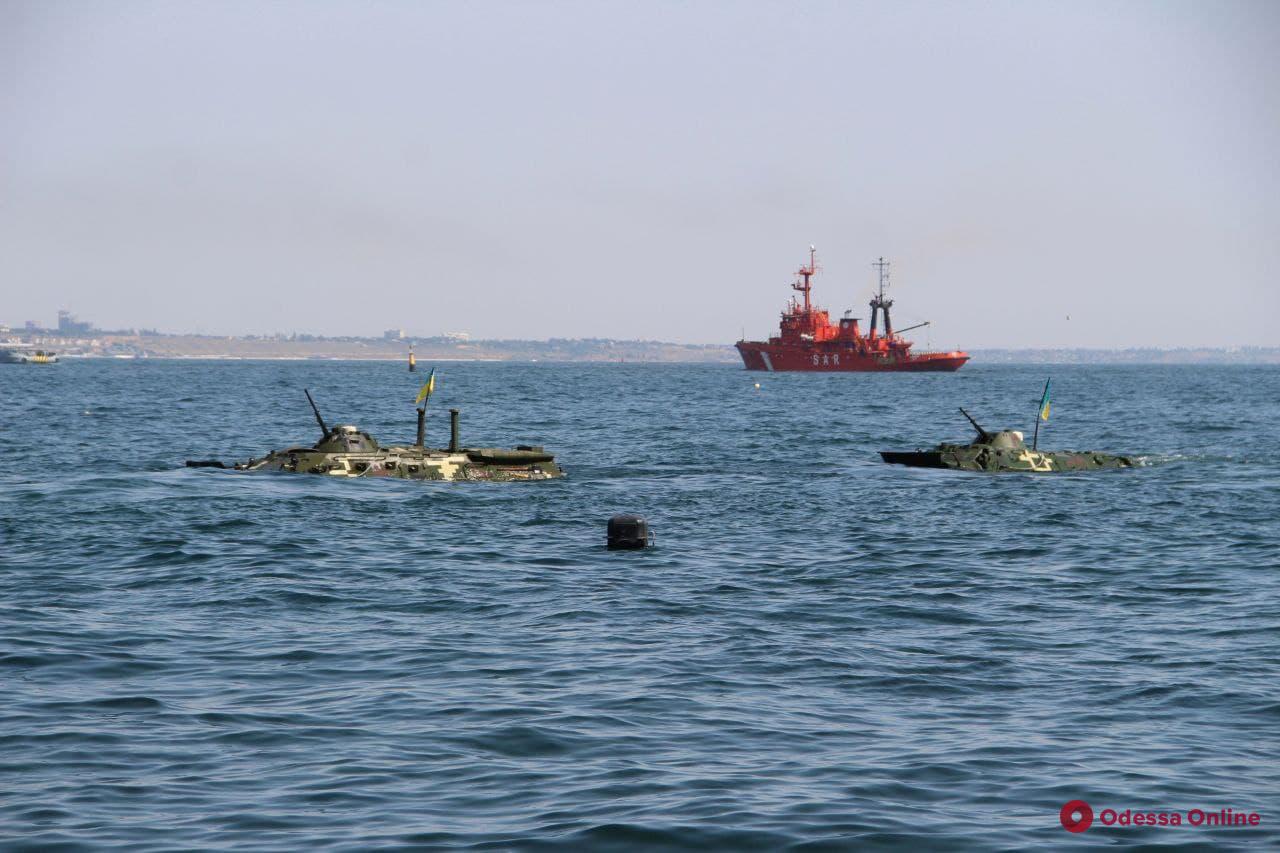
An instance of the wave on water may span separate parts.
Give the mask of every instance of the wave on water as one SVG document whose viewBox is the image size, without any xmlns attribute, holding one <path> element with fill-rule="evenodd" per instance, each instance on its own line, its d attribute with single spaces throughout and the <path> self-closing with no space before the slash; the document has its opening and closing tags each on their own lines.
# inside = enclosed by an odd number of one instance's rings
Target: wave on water
<svg viewBox="0 0 1280 853">
<path fill-rule="evenodd" d="M 242 459 L 315 437 L 302 387 L 316 389 L 327 418 L 356 423 L 384 442 L 411 438 L 417 377 L 390 363 L 122 363 L 84 360 L 58 370 L 5 373 L 4 465 L 0 467 L 0 745 L 6 783 L 0 838 L 41 847 L 360 849 L 397 846 L 556 849 L 1052 849 L 1091 839 L 1129 846 L 1280 846 L 1274 750 L 1280 654 L 1280 374 L 1271 368 L 1214 368 L 1217 393 L 1206 400 L 1194 368 L 1054 366 L 1054 414 L 1038 435 L 1040 448 L 1093 448 L 1134 457 L 1138 470 L 1035 477 L 912 470 L 880 463 L 879 450 L 923 448 L 970 435 L 959 404 L 989 427 L 1029 428 L 1047 368 L 972 364 L 951 375 L 749 375 L 725 366 L 449 364 L 428 416 L 428 441 L 447 441 L 447 408 L 462 408 L 464 442 L 482 445 L 546 444 L 570 474 L 565 481 L 523 484 L 416 483 L 250 475 L 182 468 L 183 459 Z M 1231 808 L 1264 814 L 1255 828 L 1093 827 L 1079 838 L 1064 831 L 1058 811 L 1072 798 L 1115 809 Z M 620 511 L 646 515 L 659 543 L 649 552 L 607 552 L 604 521 Z M 1197 416 L 1169 413 L 1169 400 L 1200 399 Z"/>
</svg>

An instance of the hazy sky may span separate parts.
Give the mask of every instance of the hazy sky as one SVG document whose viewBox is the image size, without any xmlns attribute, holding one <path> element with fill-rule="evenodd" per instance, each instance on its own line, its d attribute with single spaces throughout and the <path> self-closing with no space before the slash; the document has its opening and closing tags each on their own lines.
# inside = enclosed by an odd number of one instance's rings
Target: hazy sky
<svg viewBox="0 0 1280 853">
<path fill-rule="evenodd" d="M 815 284 L 820 305 L 866 317 L 876 255 L 893 260 L 896 325 L 930 318 L 934 347 L 1280 344 L 1280 2 L 742 3 L 0 2 L 0 322 L 52 321 L 61 307 L 102 325 L 227 333 L 376 334 L 392 326 L 423 334 L 465 330 L 482 337 L 609 337 L 723 343 L 773 330 L 794 271 L 816 242 L 825 270 Z"/>
</svg>

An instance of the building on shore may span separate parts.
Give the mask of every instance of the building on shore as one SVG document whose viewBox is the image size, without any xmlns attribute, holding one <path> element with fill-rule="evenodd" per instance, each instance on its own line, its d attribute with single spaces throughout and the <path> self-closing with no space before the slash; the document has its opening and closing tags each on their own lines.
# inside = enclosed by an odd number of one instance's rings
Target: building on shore
<svg viewBox="0 0 1280 853">
<path fill-rule="evenodd" d="M 86 335 L 91 333 L 94 329 L 92 322 L 78 320 L 67 310 L 60 310 L 58 313 L 57 330 L 60 334 L 68 336 L 75 335 Z"/>
</svg>

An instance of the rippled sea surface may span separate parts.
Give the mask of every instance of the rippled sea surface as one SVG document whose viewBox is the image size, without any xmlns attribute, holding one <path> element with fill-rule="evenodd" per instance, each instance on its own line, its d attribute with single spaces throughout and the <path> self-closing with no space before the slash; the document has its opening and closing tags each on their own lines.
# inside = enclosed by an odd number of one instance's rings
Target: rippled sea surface
<svg viewBox="0 0 1280 853">
<path fill-rule="evenodd" d="M 447 441 L 447 408 L 461 407 L 464 444 L 546 443 L 570 474 L 564 481 L 519 484 L 409 483 L 183 469 L 185 458 L 241 459 L 316 436 L 302 388 L 310 387 L 331 422 L 354 421 L 382 440 L 411 440 L 416 376 L 391 363 L 82 361 L 48 367 L 0 366 L 0 843 L 199 848 L 365 849 L 383 846 L 612 849 L 1044 848 L 1080 844 L 1280 845 L 1280 370 L 1273 368 L 968 366 L 954 375 L 775 375 L 726 366 L 442 364 L 428 424 L 430 440 Z M 992 427 L 1029 428 L 1047 374 L 1053 374 L 1053 413 L 1040 446 L 1130 452 L 1145 462 L 1135 470 L 1053 476 L 983 475 L 884 466 L 875 451 L 969 438 L 958 404 Z M 1059 823 L 1059 808 L 1071 798 L 1123 811 L 1247 810 L 1263 814 L 1256 829 L 1101 827 L 1070 836 Z M 648 516 L 659 544 L 649 552 L 607 553 L 605 519 L 624 510 Z"/>
</svg>

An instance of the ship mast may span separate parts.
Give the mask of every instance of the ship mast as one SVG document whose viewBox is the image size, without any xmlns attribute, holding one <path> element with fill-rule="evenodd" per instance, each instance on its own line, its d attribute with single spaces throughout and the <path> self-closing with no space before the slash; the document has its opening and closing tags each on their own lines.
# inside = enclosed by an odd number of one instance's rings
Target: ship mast
<svg viewBox="0 0 1280 853">
<path fill-rule="evenodd" d="M 874 338 L 877 321 L 877 309 L 882 310 L 884 315 L 885 338 L 891 338 L 893 334 L 889 310 L 893 303 L 893 300 L 885 298 L 885 291 L 889 283 L 888 261 L 881 257 L 871 265 L 878 270 L 878 294 L 874 296 L 870 302 L 870 306 L 872 311 L 870 327 L 870 336 Z"/>
<path fill-rule="evenodd" d="M 804 306 L 803 310 L 806 315 L 811 311 L 810 293 L 811 287 L 811 277 L 816 273 L 816 247 L 811 244 L 810 249 L 810 260 L 808 266 L 802 266 L 796 273 L 803 281 L 798 280 L 792 284 L 793 289 L 802 292 L 804 296 Z"/>
</svg>

